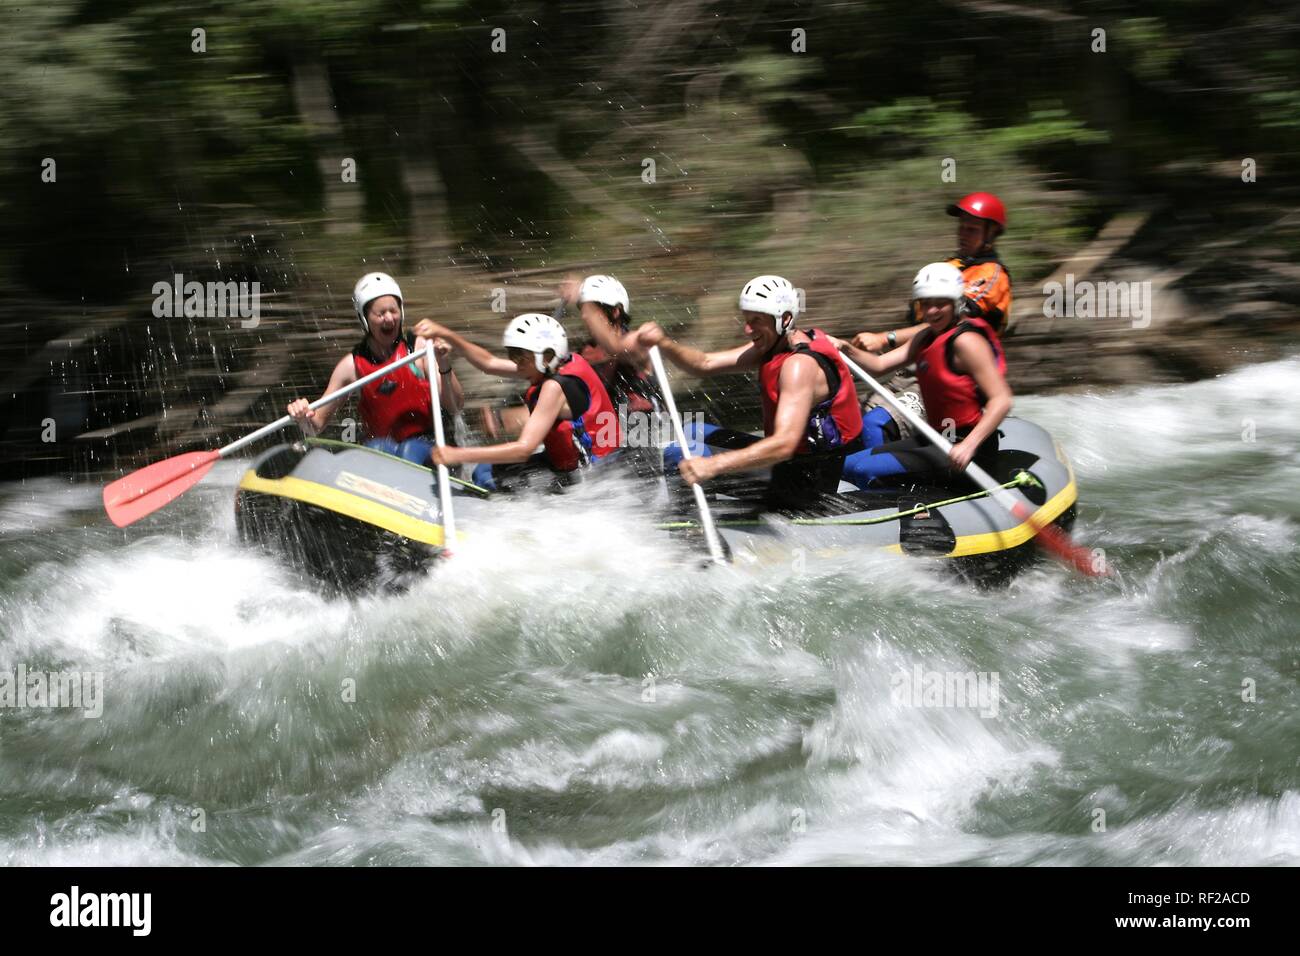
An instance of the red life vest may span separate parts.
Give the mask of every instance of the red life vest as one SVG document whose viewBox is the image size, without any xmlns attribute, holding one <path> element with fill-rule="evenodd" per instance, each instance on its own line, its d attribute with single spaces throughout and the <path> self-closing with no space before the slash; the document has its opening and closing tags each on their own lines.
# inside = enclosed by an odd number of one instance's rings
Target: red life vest
<svg viewBox="0 0 1300 956">
<path fill-rule="evenodd" d="M 578 354 L 572 352 L 558 367 L 552 376 L 573 378 L 583 383 L 589 396 L 588 407 L 572 419 L 558 419 L 544 439 L 544 452 L 549 463 L 558 471 L 572 471 L 593 458 L 600 458 L 620 447 L 622 438 L 616 410 L 602 381 L 590 364 Z M 530 411 L 535 407 L 542 382 L 529 387 L 525 394 L 525 402 Z"/>
<path fill-rule="evenodd" d="M 814 328 L 805 331 L 811 341 L 797 345 L 791 349 L 770 355 L 760 368 L 759 383 L 762 400 L 764 434 L 769 436 L 773 434 L 779 395 L 779 379 L 782 366 L 792 355 L 807 354 L 815 359 L 825 375 L 832 396 L 812 409 L 806 432 L 806 437 L 796 454 L 807 454 L 832 450 L 848 445 L 860 437 L 863 429 L 861 410 L 851 375 L 841 356 L 823 333 Z"/>
<path fill-rule="evenodd" d="M 950 423 L 957 429 L 969 428 L 979 422 L 986 399 L 971 374 L 954 371 L 953 364 L 955 342 L 958 335 L 970 331 L 983 335 L 992 346 L 999 373 L 1006 375 L 1006 362 L 998 335 L 986 321 L 975 317 L 965 317 L 951 328 L 934 337 L 928 329 L 921 334 L 932 338 L 921 350 L 916 363 L 918 380 L 930 424 L 940 431 Z"/>
<path fill-rule="evenodd" d="M 388 437 L 398 441 L 432 432 L 432 405 L 429 381 L 415 373 L 413 362 L 362 387 L 359 405 L 359 412 L 367 432 L 371 438 Z M 392 356 L 388 360 L 377 361 L 371 352 L 368 340 L 364 340 L 353 349 L 352 353 L 357 377 L 360 378 L 412 353 L 414 342 L 413 336 L 398 340 Z"/>
<path fill-rule="evenodd" d="M 581 351 L 581 355 L 597 373 L 614 403 L 625 406 L 627 413 L 651 414 L 655 411 L 659 403 L 658 389 L 654 380 L 630 364 L 609 358 L 606 352 L 599 345 L 587 344 Z"/>
</svg>

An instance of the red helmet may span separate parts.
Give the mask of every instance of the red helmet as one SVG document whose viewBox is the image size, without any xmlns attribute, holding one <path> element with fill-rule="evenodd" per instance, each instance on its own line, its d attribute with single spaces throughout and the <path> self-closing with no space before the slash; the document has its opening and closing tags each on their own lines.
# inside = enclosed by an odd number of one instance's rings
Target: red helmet
<svg viewBox="0 0 1300 956">
<path fill-rule="evenodd" d="M 990 193 L 984 192 L 976 192 L 965 196 L 957 202 L 947 207 L 947 213 L 952 216 L 957 216 L 962 213 L 966 213 L 977 218 L 992 221 L 999 225 L 1002 229 L 1006 229 L 1006 213 L 1004 205 L 998 197 Z"/>
</svg>

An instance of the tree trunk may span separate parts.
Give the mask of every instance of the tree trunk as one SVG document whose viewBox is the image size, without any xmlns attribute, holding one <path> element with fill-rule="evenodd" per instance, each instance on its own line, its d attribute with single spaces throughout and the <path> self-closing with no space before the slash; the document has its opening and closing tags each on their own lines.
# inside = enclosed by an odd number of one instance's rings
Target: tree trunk
<svg viewBox="0 0 1300 956">
<path fill-rule="evenodd" d="M 365 170 L 356 169 L 356 182 L 345 182 L 343 178 L 343 163 L 345 159 L 356 159 L 346 155 L 342 126 L 339 121 L 327 72 L 323 63 L 294 54 L 292 61 L 292 93 L 295 104 L 304 126 L 312 138 L 324 190 L 324 212 L 327 220 L 325 228 L 327 235 L 351 234 L 360 231 L 364 202 L 361 180 Z"/>
</svg>

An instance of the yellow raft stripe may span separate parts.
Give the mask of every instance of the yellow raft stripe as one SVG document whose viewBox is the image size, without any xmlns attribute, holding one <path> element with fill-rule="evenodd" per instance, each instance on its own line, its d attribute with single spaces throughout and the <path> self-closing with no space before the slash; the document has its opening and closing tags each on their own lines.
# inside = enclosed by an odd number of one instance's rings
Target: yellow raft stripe
<svg viewBox="0 0 1300 956">
<path fill-rule="evenodd" d="M 1077 487 L 1072 465 L 1058 443 L 1054 442 L 1057 458 L 1065 467 L 1070 479 L 1064 488 L 1035 511 L 1030 520 L 1006 530 L 957 537 L 953 550 L 943 557 L 952 558 L 991 553 L 1011 549 L 1027 542 L 1037 534 L 1038 529 L 1054 521 L 1077 500 Z M 898 543 L 883 549 L 892 553 L 902 554 L 902 548 Z"/>
<path fill-rule="evenodd" d="M 381 504 L 335 488 L 290 476 L 273 480 L 259 478 L 254 471 L 249 470 L 238 484 L 241 490 L 292 499 L 352 518 L 422 543 L 437 547 L 443 547 L 443 529 L 441 525 L 408 515 Z"/>
<path fill-rule="evenodd" d="M 946 557 L 961 557 L 1012 549 L 1032 539 L 1041 527 L 1054 521 L 1077 499 L 1077 488 L 1072 476 L 1071 481 L 1060 492 L 1034 512 L 1032 521 L 1027 521 L 1007 530 L 958 537 L 954 548 Z"/>
<path fill-rule="evenodd" d="M 271 494 L 296 500 L 342 514 L 420 542 L 438 547 L 443 546 L 443 526 L 415 518 L 380 504 L 334 488 L 291 477 L 274 480 L 261 479 L 250 469 L 238 485 L 241 490 Z M 1071 464 L 1057 443 L 1057 456 L 1067 470 L 1069 481 L 1064 488 L 1033 513 L 1032 519 L 1007 530 L 958 537 L 954 549 L 944 557 L 954 558 L 1008 550 L 1024 543 L 1036 535 L 1038 528 L 1053 521 L 1077 500 L 1077 486 Z M 893 543 L 882 550 L 902 555 L 901 545 Z"/>
</svg>

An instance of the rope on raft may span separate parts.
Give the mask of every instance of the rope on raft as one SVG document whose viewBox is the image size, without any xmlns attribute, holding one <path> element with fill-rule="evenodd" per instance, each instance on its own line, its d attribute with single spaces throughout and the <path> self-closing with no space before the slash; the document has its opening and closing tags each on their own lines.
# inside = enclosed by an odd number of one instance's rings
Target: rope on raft
<svg viewBox="0 0 1300 956">
<path fill-rule="evenodd" d="M 982 490 L 968 495 L 920 505 L 910 509 L 883 516 L 864 518 L 800 518 L 790 519 L 790 524 L 820 526 L 856 526 L 881 524 L 942 507 L 989 496 L 991 492 Z M 1004 489 L 1025 486 L 1044 487 L 1033 475 L 1026 471 L 1019 471 L 1015 477 L 999 486 Z M 661 523 L 657 527 L 664 530 L 687 529 L 698 526 L 694 521 Z M 761 523 L 753 520 L 737 521 L 717 521 L 718 526 L 750 526 Z"/>
</svg>

